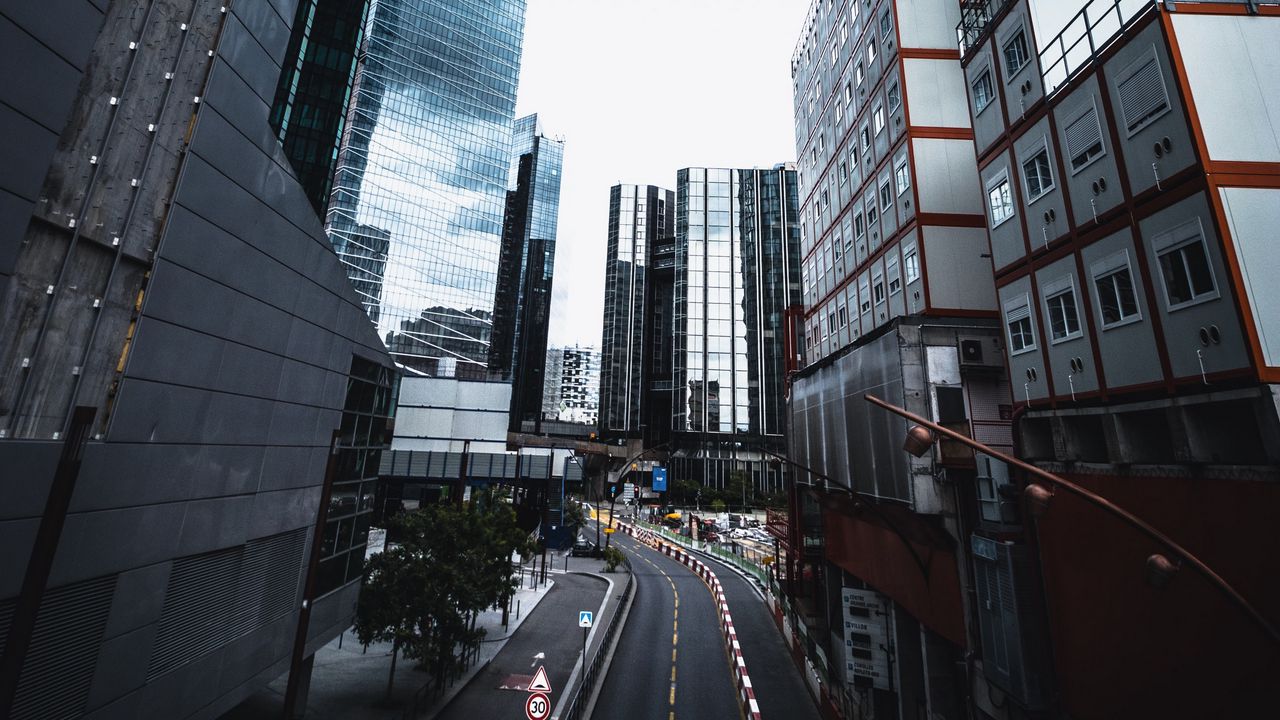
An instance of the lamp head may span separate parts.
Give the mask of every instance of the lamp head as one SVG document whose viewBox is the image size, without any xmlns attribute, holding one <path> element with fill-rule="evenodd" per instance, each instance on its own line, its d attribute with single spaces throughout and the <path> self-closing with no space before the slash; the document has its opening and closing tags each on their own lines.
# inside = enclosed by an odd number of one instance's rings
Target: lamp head
<svg viewBox="0 0 1280 720">
<path fill-rule="evenodd" d="M 1053 497 L 1053 493 L 1042 485 L 1033 483 L 1027 486 L 1024 492 L 1026 496 L 1030 512 L 1033 517 L 1038 518 L 1042 517 L 1047 511 L 1050 503 Z"/>
<path fill-rule="evenodd" d="M 907 452 L 913 456 L 918 458 L 923 456 L 929 450 L 933 443 L 934 437 L 931 431 L 924 427 L 919 425 L 914 425 L 909 430 L 906 436 L 903 448 Z"/>
<path fill-rule="evenodd" d="M 1157 553 L 1149 556 L 1145 564 L 1145 575 L 1147 583 L 1155 589 L 1164 589 L 1179 571 L 1179 566 L 1162 554 Z"/>
</svg>

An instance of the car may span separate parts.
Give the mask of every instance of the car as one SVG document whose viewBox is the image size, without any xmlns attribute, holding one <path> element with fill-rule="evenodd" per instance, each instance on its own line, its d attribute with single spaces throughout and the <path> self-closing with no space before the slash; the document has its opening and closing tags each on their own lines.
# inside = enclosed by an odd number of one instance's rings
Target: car
<svg viewBox="0 0 1280 720">
<path fill-rule="evenodd" d="M 571 555 L 575 557 L 593 557 L 596 553 L 596 544 L 583 538 L 579 538 L 574 544 L 571 551 Z"/>
</svg>

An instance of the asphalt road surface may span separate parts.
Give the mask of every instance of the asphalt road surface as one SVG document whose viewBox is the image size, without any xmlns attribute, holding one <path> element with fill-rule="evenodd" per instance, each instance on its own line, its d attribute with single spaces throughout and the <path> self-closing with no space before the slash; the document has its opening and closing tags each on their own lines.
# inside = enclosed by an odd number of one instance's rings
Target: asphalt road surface
<svg viewBox="0 0 1280 720">
<path fill-rule="evenodd" d="M 578 614 L 581 609 L 598 613 L 608 586 L 602 579 L 580 574 L 558 574 L 553 576 L 555 584 L 503 649 L 437 717 L 446 720 L 517 720 L 525 717 L 525 703 L 529 694 L 524 690 L 539 665 L 545 666 L 553 692 L 549 696 L 552 708 L 558 703 L 581 653 L 582 633 L 578 626 Z"/>
<path fill-rule="evenodd" d="M 702 579 L 684 566 L 617 532 L 611 540 L 629 554 L 638 589 L 592 717 L 613 720 L 728 720 L 741 717 L 738 697 L 712 595 Z"/>
</svg>

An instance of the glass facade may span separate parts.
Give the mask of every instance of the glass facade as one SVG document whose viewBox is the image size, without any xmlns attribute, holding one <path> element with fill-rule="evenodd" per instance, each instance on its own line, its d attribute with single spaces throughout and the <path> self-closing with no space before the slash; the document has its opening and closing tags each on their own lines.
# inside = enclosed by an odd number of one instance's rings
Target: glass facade
<svg viewBox="0 0 1280 720">
<path fill-rule="evenodd" d="M 646 309 L 653 306 L 649 272 L 654 242 L 674 236 L 674 217 L 669 211 L 675 201 L 675 193 L 653 186 L 619 185 L 611 187 L 606 268 L 599 419 L 602 436 L 617 437 L 639 434 L 642 425 L 642 393 L 645 387 L 644 348 Z"/>
<path fill-rule="evenodd" d="M 489 358 L 489 374 L 493 378 L 512 382 L 511 429 L 517 431 L 531 421 L 535 432 L 541 420 L 544 373 L 553 276 L 562 161 L 564 142 L 544 136 L 535 114 L 519 119 L 515 124 L 510 186 L 507 192 Z"/>
<path fill-rule="evenodd" d="M 360 46 L 369 0 L 300 0 L 286 57 L 271 112 L 270 122 L 312 205 L 322 218 L 325 214 L 356 67 L 357 52 Z"/>
<path fill-rule="evenodd" d="M 364 51 L 358 67 L 328 208 L 326 230 L 365 306 L 396 361 L 411 373 L 484 378 L 488 359 L 504 203 L 511 153 L 511 135 L 524 25 L 524 0 L 463 0 L 447 3 L 418 0 L 375 0 L 367 13 Z"/>
<path fill-rule="evenodd" d="M 784 310 L 801 302 L 796 174 L 789 166 L 766 170 L 743 170 L 692 168 L 679 171 L 677 180 L 674 325 L 673 430 L 677 433 L 726 434 L 781 437 L 784 432 Z"/>
</svg>

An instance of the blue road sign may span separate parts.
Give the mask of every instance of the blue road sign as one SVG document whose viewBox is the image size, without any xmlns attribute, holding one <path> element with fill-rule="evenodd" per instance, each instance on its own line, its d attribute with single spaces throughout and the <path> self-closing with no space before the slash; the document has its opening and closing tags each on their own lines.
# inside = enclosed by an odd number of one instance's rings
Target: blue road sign
<svg viewBox="0 0 1280 720">
<path fill-rule="evenodd" d="M 593 620 L 593 615 L 592 611 L 579 611 L 579 626 L 583 628 L 588 628 L 592 626 Z"/>
<path fill-rule="evenodd" d="M 667 468 L 659 466 L 654 466 L 652 470 L 652 489 L 656 492 L 667 491 Z"/>
</svg>

